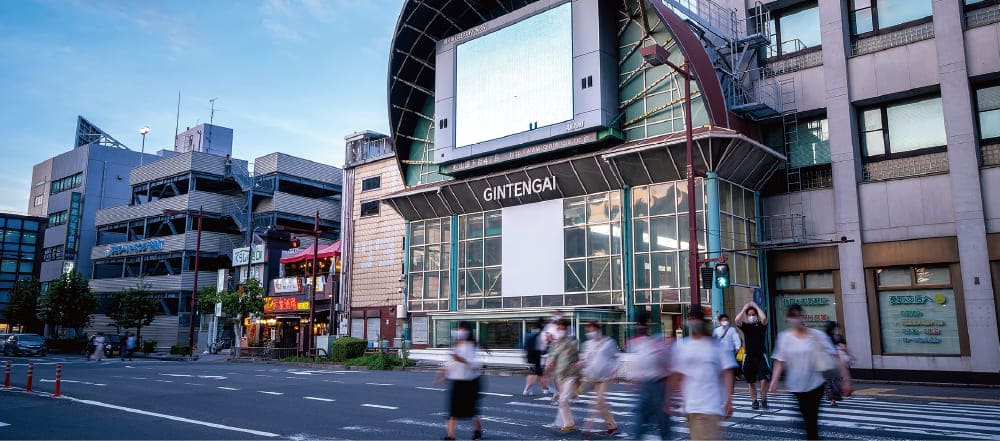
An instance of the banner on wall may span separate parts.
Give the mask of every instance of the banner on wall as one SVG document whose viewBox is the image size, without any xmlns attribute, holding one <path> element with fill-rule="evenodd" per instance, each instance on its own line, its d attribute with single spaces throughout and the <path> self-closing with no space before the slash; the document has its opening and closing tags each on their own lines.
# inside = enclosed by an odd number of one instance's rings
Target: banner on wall
<svg viewBox="0 0 1000 441">
<path fill-rule="evenodd" d="M 879 309 L 883 352 L 887 354 L 916 354 L 959 355 L 960 351 L 954 293 L 951 289 L 932 290 L 892 291 L 879 293 Z"/>
<path fill-rule="evenodd" d="M 784 314 L 788 307 L 794 304 L 799 304 L 803 309 L 803 316 L 806 326 L 823 331 L 828 321 L 838 321 L 835 296 L 831 293 L 825 294 L 775 294 L 775 309 L 770 320 L 776 323 L 776 327 L 779 332 L 787 328 L 787 324 L 784 320 Z"/>
</svg>

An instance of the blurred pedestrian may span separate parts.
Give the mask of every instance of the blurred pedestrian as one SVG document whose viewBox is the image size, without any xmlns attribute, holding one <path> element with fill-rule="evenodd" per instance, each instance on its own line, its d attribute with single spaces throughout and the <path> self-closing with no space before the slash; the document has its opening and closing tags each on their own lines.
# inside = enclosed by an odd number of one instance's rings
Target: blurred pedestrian
<svg viewBox="0 0 1000 441">
<path fill-rule="evenodd" d="M 93 361 L 99 361 L 105 358 L 104 348 L 105 344 L 105 337 L 103 332 L 98 332 L 93 340 L 93 351 L 90 358 Z"/>
<path fill-rule="evenodd" d="M 739 367 L 736 355 L 743 345 L 743 342 L 738 331 L 731 326 L 730 317 L 724 313 L 718 316 L 719 325 L 713 330 L 712 334 L 728 352 L 733 358 L 733 360 Z M 739 372 L 733 372 L 738 375 Z"/>
<path fill-rule="evenodd" d="M 445 364 L 435 383 L 440 385 L 446 377 L 450 382 L 449 416 L 447 422 L 447 431 L 446 440 L 454 440 L 458 418 L 472 418 L 474 427 L 472 439 L 477 440 L 482 438 L 482 428 L 478 405 L 479 401 L 481 366 L 478 355 L 476 344 L 472 331 L 472 324 L 468 322 L 460 322 L 457 329 L 451 331 L 454 342 L 450 360 Z"/>
<path fill-rule="evenodd" d="M 769 390 L 773 394 L 777 389 L 782 373 L 785 373 L 785 387 L 796 396 L 808 440 L 819 440 L 818 426 L 819 410 L 825 384 L 824 373 L 833 369 L 839 370 L 841 377 L 841 390 L 844 395 L 849 396 L 853 389 L 849 373 L 844 365 L 836 355 L 836 350 L 829 339 L 823 332 L 806 327 L 801 306 L 793 303 L 787 310 L 786 317 L 789 327 L 778 335 L 775 351 L 773 355 L 775 362 L 774 375 Z"/>
<path fill-rule="evenodd" d="M 550 372 L 553 379 L 558 386 L 558 413 L 557 420 L 561 425 L 560 431 L 564 433 L 576 431 L 575 422 L 570 405 L 574 397 L 577 384 L 580 380 L 579 361 L 579 350 L 577 344 L 577 339 L 568 332 L 570 321 L 562 317 L 557 323 L 553 341 L 550 346 L 548 363 L 545 371 Z"/>
<path fill-rule="evenodd" d="M 134 352 L 136 348 L 136 337 L 132 334 L 130 332 L 126 332 L 126 337 L 123 341 L 123 346 L 121 354 L 121 360 L 124 361 L 126 357 L 132 362 Z"/>
<path fill-rule="evenodd" d="M 541 348 L 544 347 L 541 343 L 542 336 L 541 331 L 542 326 L 540 321 L 535 323 L 525 338 L 524 345 L 526 361 L 529 365 L 529 370 L 526 376 L 525 386 L 522 395 L 529 396 L 534 395 L 533 387 L 535 383 L 539 383 L 543 392 L 548 387 L 543 375 L 542 358 L 543 352 Z"/>
<path fill-rule="evenodd" d="M 690 440 L 720 440 L 720 421 L 732 415 L 732 394 L 734 379 L 734 370 L 737 366 L 731 346 L 724 341 L 718 341 L 709 335 L 709 324 L 700 308 L 692 308 L 687 315 L 687 321 L 689 336 L 679 341 L 674 345 L 672 357 L 673 375 L 671 381 L 681 393 L 682 399 L 682 410 L 687 418 Z"/>
<path fill-rule="evenodd" d="M 830 340 L 836 350 L 836 356 L 847 369 L 852 362 L 852 357 L 847 349 L 846 342 L 842 334 L 841 328 L 837 322 L 833 321 L 829 321 L 825 328 L 826 333 Z M 832 407 L 837 407 L 837 402 L 843 400 L 843 394 L 842 385 L 843 379 L 838 370 L 830 372 L 827 378 L 827 396 Z"/>
<path fill-rule="evenodd" d="M 771 370 L 765 348 L 768 320 L 762 309 L 754 302 L 749 302 L 743 306 L 742 311 L 735 317 L 735 323 L 744 334 L 745 354 L 742 363 L 742 372 L 747 383 L 754 411 L 760 408 L 768 409 L 767 395 L 768 391 L 768 383 L 771 379 Z M 760 400 L 758 400 L 757 382 L 760 382 Z"/>
<path fill-rule="evenodd" d="M 615 340 L 602 334 L 600 326 L 597 322 L 591 321 L 585 326 L 587 339 L 583 344 L 583 348 L 580 358 L 581 372 L 585 385 L 584 389 L 593 389 L 595 397 L 595 401 L 589 413 L 597 413 L 602 417 L 607 427 L 605 433 L 608 437 L 617 433 L 618 425 L 605 398 L 605 394 L 616 373 L 618 350 Z M 589 428 L 590 418 L 584 418 L 584 431 Z"/>
<path fill-rule="evenodd" d="M 667 380 L 671 373 L 670 358 L 670 349 L 662 335 L 651 335 L 650 316 L 648 312 L 640 312 L 637 318 L 636 336 L 629 340 L 627 347 L 634 354 L 631 358 L 629 369 L 629 380 L 639 384 L 639 399 L 636 410 L 636 419 L 634 431 L 631 435 L 633 439 L 643 439 L 646 424 L 653 424 L 659 427 L 661 439 L 670 439 L 670 422 L 666 404 L 669 396 Z"/>
<path fill-rule="evenodd" d="M 540 349 L 542 352 L 542 366 L 548 366 L 548 355 L 552 342 L 556 339 L 558 323 L 562 318 L 562 312 L 557 310 L 554 313 L 551 320 L 543 327 L 541 334 L 541 344 Z M 552 377 L 551 373 L 544 370 L 539 382 L 542 384 L 543 393 L 548 393 L 553 395 L 553 401 L 558 401 L 558 384 L 556 379 Z M 548 387 L 544 386 L 548 383 Z"/>
</svg>

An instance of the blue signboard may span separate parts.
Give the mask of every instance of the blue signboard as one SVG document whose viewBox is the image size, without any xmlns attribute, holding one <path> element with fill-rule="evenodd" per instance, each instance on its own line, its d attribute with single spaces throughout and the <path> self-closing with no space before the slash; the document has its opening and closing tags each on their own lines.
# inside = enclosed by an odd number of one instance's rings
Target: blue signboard
<svg viewBox="0 0 1000 441">
<path fill-rule="evenodd" d="M 66 255 L 71 255 L 75 256 L 78 246 L 78 241 L 80 226 L 80 221 L 82 202 L 82 194 L 78 192 L 72 192 L 71 197 L 70 206 L 68 211 L 67 226 L 67 234 L 65 242 L 65 249 Z"/>
</svg>

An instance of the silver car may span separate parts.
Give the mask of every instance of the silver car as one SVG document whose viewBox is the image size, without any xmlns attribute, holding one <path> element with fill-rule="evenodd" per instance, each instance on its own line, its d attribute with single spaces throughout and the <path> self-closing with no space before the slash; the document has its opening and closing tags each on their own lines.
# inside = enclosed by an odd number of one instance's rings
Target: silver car
<svg viewBox="0 0 1000 441">
<path fill-rule="evenodd" d="M 44 341 L 43 337 L 37 334 L 12 334 L 7 339 L 3 351 L 4 355 L 29 355 L 46 356 L 48 348 Z"/>
</svg>

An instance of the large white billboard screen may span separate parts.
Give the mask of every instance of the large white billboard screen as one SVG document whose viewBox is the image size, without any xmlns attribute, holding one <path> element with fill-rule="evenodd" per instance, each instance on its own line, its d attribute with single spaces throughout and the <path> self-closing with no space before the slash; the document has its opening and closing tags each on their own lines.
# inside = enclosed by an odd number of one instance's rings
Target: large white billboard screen
<svg viewBox="0 0 1000 441">
<path fill-rule="evenodd" d="M 573 67 L 571 2 L 561 5 L 486 35 L 458 45 L 456 49 L 455 132 L 456 147 L 463 147 L 573 119 Z"/>
</svg>

